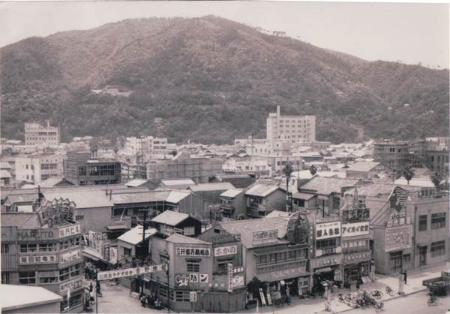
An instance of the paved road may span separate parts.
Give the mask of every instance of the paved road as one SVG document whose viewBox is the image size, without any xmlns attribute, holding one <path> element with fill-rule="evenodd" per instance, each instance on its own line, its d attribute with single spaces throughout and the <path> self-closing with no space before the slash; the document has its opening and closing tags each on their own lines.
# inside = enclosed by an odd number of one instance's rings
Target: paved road
<svg viewBox="0 0 450 314">
<path fill-rule="evenodd" d="M 446 312 L 450 307 L 450 297 L 438 298 L 438 305 L 434 306 L 427 306 L 427 298 L 426 292 L 421 292 L 385 302 L 385 310 L 380 313 L 391 314 L 395 314 L 399 313 L 404 314 L 446 314 Z M 378 313 L 373 309 L 356 309 L 351 311 L 345 312 L 351 314 L 358 314 L 362 313 L 367 314 L 373 314 Z"/>
</svg>

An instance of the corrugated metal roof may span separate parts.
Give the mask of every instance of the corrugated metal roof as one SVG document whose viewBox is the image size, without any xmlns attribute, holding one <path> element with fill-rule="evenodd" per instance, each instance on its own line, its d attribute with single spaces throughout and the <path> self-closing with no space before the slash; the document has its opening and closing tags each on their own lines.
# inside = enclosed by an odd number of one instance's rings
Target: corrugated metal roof
<svg viewBox="0 0 450 314">
<path fill-rule="evenodd" d="M 366 172 L 371 171 L 371 170 L 381 164 L 379 162 L 369 161 L 362 161 L 360 162 L 356 162 L 350 165 L 347 171 L 353 171 Z"/>
<path fill-rule="evenodd" d="M 160 202 L 166 201 L 171 191 L 148 191 L 144 192 L 138 191 L 140 192 L 129 191 L 131 192 L 112 194 L 112 201 L 114 205 L 123 204 L 137 203 Z"/>
<path fill-rule="evenodd" d="M 119 237 L 118 236 L 118 240 L 126 242 L 130 244 L 135 245 L 143 241 L 143 229 L 142 225 L 137 225 L 137 226 L 131 229 L 123 234 Z M 150 228 L 145 231 L 145 239 L 147 239 L 151 236 L 157 233 L 157 230 L 154 228 Z"/>
<path fill-rule="evenodd" d="M 297 199 L 308 200 L 314 197 L 316 195 L 307 193 L 294 192 L 292 196 L 293 198 Z"/>
<path fill-rule="evenodd" d="M 324 177 L 316 176 L 309 181 L 300 187 L 301 190 L 312 190 L 319 194 L 326 195 L 333 193 L 341 193 L 341 188 L 346 187 L 351 187 L 356 185 L 359 180 L 355 179 L 328 178 Z"/>
<path fill-rule="evenodd" d="M 247 190 L 245 194 L 248 195 L 254 196 L 265 197 L 276 191 L 278 188 L 279 190 L 279 186 L 271 185 L 260 184 L 256 184 L 248 190 Z"/>
<path fill-rule="evenodd" d="M 111 207 L 114 203 L 109 199 L 109 195 L 106 195 L 105 191 L 97 190 L 91 190 L 93 191 L 85 190 L 66 189 L 68 190 L 60 189 L 57 190 L 53 190 L 45 191 L 43 193 L 46 199 L 50 201 L 56 198 L 67 198 L 72 201 L 76 204 L 76 208 L 88 208 L 107 207 Z"/>
<path fill-rule="evenodd" d="M 189 217 L 189 215 L 184 213 L 181 213 L 169 210 L 167 210 L 152 219 L 152 222 L 154 222 L 168 225 L 172 226 L 176 226 L 177 225 Z"/>
<path fill-rule="evenodd" d="M 181 201 L 187 197 L 192 193 L 188 191 L 170 191 L 170 193 L 167 198 L 166 201 L 174 204 L 178 204 Z"/>
<path fill-rule="evenodd" d="M 226 197 L 233 198 L 237 196 L 243 192 L 243 189 L 231 189 L 224 192 L 219 196 L 224 197 Z"/>
</svg>

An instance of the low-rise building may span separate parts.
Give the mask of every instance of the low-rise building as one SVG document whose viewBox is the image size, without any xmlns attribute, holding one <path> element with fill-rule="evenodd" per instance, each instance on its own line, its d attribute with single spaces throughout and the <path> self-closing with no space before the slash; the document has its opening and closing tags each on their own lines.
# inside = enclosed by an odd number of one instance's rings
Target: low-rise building
<svg viewBox="0 0 450 314">
<path fill-rule="evenodd" d="M 246 214 L 250 217 L 264 217 L 273 210 L 284 210 L 286 207 L 286 191 L 276 185 L 260 184 L 258 183 L 246 190 L 245 195 L 247 210 Z"/>
<path fill-rule="evenodd" d="M 194 237 L 201 233 L 201 223 L 199 220 L 192 217 L 187 214 L 173 211 L 169 210 L 166 210 L 151 220 L 151 225 L 155 227 L 159 234 L 164 237 L 167 237 L 173 234 L 181 234 L 185 236 L 189 236 Z"/>
<path fill-rule="evenodd" d="M 223 217 L 226 217 L 236 219 L 244 219 L 246 215 L 246 206 L 244 194 L 245 193 L 243 189 L 230 189 L 220 194 L 219 206 Z"/>
<path fill-rule="evenodd" d="M 2 284 L 0 287 L 0 294 L 2 297 L 2 304 L 1 309 L 4 314 L 35 313 L 61 313 L 60 305 L 62 298 L 61 296 L 42 287 L 38 287 L 19 285 Z"/>
<path fill-rule="evenodd" d="M 378 175 L 379 173 L 384 171 L 385 170 L 384 166 L 380 163 L 379 162 L 367 161 L 361 161 L 351 164 L 346 170 L 346 177 L 348 178 L 365 179 L 371 179 Z"/>
</svg>

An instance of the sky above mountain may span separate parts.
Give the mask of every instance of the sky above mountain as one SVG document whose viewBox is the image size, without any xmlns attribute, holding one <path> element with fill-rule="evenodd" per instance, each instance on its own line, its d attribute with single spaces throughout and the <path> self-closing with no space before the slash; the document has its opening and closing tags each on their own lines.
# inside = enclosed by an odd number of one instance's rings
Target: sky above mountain
<svg viewBox="0 0 450 314">
<path fill-rule="evenodd" d="M 129 18 L 146 17 L 170 17 L 174 16 L 193 17 L 208 15 L 215 15 L 272 31 L 282 31 L 291 37 L 305 41 L 317 46 L 347 53 L 369 60 L 399 61 L 404 63 L 445 68 L 449 68 L 449 4 L 393 3 L 331 3 L 309 2 L 152 2 L 63 2 L 0 2 L 0 28 L 2 32 L 0 39 L 0 47 L 7 45 L 31 36 L 46 36 L 60 31 L 88 29 L 110 22 L 114 22 Z"/>
</svg>

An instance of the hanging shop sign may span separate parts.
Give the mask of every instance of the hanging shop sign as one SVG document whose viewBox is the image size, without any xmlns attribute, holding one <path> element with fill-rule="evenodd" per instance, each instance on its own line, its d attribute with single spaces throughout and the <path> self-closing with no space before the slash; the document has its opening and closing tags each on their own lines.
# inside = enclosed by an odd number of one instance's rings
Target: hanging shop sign
<svg viewBox="0 0 450 314">
<path fill-rule="evenodd" d="M 238 248 L 237 245 L 234 245 L 230 246 L 218 247 L 214 248 L 214 256 L 219 257 L 219 256 L 236 255 L 237 253 Z"/>
<path fill-rule="evenodd" d="M 322 223 L 316 224 L 316 240 L 318 240 L 330 238 L 337 237 L 341 236 L 341 222 L 336 222 Z"/>
<path fill-rule="evenodd" d="M 195 257 L 202 256 L 210 256 L 211 254 L 211 250 L 208 248 L 189 248 L 177 247 L 176 251 L 178 256 L 197 256 Z"/>
<path fill-rule="evenodd" d="M 64 253 L 60 254 L 60 260 L 59 258 L 60 263 L 72 262 L 73 261 L 79 261 L 82 257 L 80 248 L 76 250 L 74 250 Z"/>
<path fill-rule="evenodd" d="M 166 267 L 162 264 L 145 266 L 140 267 L 123 269 L 108 271 L 99 272 L 97 275 L 97 279 L 100 280 L 108 280 L 118 278 L 127 277 L 146 274 L 165 270 Z"/>
<path fill-rule="evenodd" d="M 198 273 L 177 273 L 179 274 L 175 274 L 175 283 L 177 287 L 185 287 L 189 286 L 190 283 L 195 283 L 204 284 L 209 282 L 209 278 L 208 274 Z"/>
<path fill-rule="evenodd" d="M 253 244 L 259 244 L 268 243 L 272 242 L 277 241 L 278 237 L 278 229 L 274 229 L 276 230 L 271 230 L 263 231 L 253 232 Z"/>
<path fill-rule="evenodd" d="M 385 251 L 388 252 L 396 250 L 400 250 L 410 248 L 411 246 L 412 229 L 411 225 L 404 225 L 402 226 L 393 227 L 385 229 Z"/>
<path fill-rule="evenodd" d="M 364 235 L 368 235 L 369 233 L 369 222 L 359 222 L 355 223 L 351 223 L 343 224 L 342 227 L 342 237 L 348 237 Z"/>
</svg>

